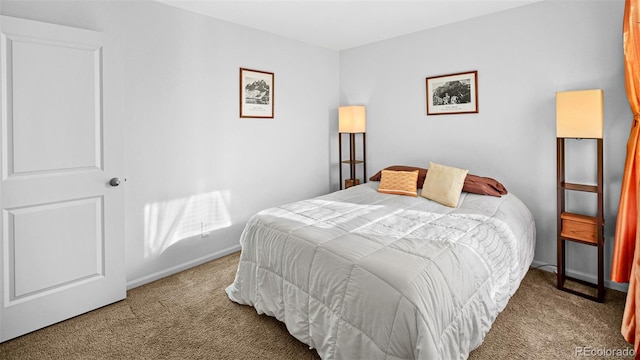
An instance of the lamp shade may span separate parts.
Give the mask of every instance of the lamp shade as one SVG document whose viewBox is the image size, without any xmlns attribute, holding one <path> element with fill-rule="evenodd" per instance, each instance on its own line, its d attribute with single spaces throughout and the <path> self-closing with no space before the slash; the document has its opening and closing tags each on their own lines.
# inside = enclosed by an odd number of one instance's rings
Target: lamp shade
<svg viewBox="0 0 640 360">
<path fill-rule="evenodd" d="M 339 133 L 366 133 L 366 113 L 365 106 L 339 106 Z"/>
<path fill-rule="evenodd" d="M 561 92 L 556 92 L 556 112 L 557 134 L 557 138 L 593 138 L 602 139 L 604 127 L 603 121 L 604 115 L 604 108 L 603 104 L 604 100 L 603 90 L 599 89 L 585 90 Z"/>
</svg>

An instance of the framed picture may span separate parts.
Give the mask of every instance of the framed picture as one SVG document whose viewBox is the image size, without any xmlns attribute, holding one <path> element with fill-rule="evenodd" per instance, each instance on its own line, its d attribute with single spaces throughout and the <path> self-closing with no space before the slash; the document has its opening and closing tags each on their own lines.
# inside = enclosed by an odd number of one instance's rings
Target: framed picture
<svg viewBox="0 0 640 360">
<path fill-rule="evenodd" d="M 444 75 L 426 78 L 426 93 L 427 115 L 461 114 L 468 113 L 478 113 L 477 75 L 477 71 L 460 73 Z"/>
<path fill-rule="evenodd" d="M 274 118 L 274 74 L 269 72 L 240 68 L 240 118 Z"/>
</svg>

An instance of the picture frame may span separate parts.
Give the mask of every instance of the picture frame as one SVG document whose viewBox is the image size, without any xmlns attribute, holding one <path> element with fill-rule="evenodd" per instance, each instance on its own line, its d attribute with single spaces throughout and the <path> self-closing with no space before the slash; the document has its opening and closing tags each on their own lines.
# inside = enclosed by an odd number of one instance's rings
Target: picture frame
<svg viewBox="0 0 640 360">
<path fill-rule="evenodd" d="M 244 68 L 240 68 L 240 83 L 239 87 L 240 93 L 240 118 L 274 118 L 274 73 L 263 71 Z"/>
<path fill-rule="evenodd" d="M 478 113 L 478 92 L 477 71 L 464 72 L 430 77 L 426 77 L 426 93 L 427 115 L 440 115 L 459 114 Z"/>
</svg>

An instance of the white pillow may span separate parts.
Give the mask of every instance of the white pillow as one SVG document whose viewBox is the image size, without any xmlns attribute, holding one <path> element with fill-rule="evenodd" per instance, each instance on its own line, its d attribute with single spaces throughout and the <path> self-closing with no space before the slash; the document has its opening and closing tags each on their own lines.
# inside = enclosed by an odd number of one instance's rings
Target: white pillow
<svg viewBox="0 0 640 360">
<path fill-rule="evenodd" d="M 431 162 L 427 172 L 422 191 L 420 195 L 426 198 L 450 207 L 456 207 L 461 193 L 468 170 L 451 167 Z"/>
</svg>

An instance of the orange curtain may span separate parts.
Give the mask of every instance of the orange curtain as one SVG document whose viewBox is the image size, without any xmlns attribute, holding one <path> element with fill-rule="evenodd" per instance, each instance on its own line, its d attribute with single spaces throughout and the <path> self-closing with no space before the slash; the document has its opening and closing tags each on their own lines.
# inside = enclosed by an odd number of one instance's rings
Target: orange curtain
<svg viewBox="0 0 640 360">
<path fill-rule="evenodd" d="M 640 23 L 640 12 L 638 0 L 626 0 L 623 22 L 623 39 L 625 70 L 625 82 L 628 99 L 634 118 L 627 146 L 627 152 L 617 219 L 614 249 L 611 272 L 611 280 L 618 282 L 629 282 L 629 286 L 621 329 L 622 334 L 628 342 L 633 343 L 637 353 L 640 343 L 640 333 L 636 334 L 636 322 L 640 317 L 640 289 L 636 288 L 640 282 L 640 245 L 640 235 L 637 231 L 637 225 L 640 220 L 638 211 L 640 202 L 638 188 L 640 177 L 640 150 L 639 146 L 640 124 L 640 57 Z"/>
</svg>

